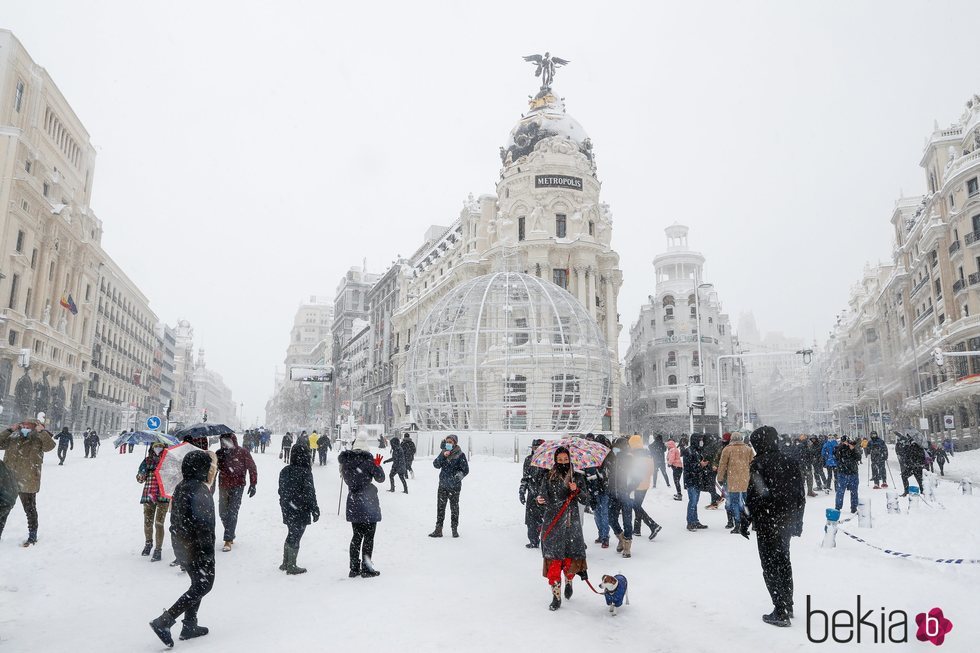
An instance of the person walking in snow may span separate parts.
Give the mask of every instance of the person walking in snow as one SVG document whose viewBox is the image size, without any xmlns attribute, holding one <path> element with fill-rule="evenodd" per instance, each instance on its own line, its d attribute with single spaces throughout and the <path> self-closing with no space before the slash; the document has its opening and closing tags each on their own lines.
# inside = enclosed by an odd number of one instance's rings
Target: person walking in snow
<svg viewBox="0 0 980 653">
<path fill-rule="evenodd" d="M 299 447 L 292 449 L 290 463 L 280 470 L 278 493 L 283 522 L 287 527 L 287 534 L 283 547 L 283 561 L 279 568 L 289 575 L 304 574 L 307 570 L 296 565 L 301 540 L 307 527 L 313 522 L 317 522 L 320 516 L 312 472 L 312 461 L 303 449 Z"/>
<path fill-rule="evenodd" d="M 700 435 L 694 434 L 691 438 L 690 445 L 683 450 L 683 483 L 688 496 L 687 517 L 687 530 L 691 532 L 708 528 L 699 521 L 697 509 L 703 482 L 704 470 L 711 462 L 705 458 L 702 447 L 704 441 Z"/>
<path fill-rule="evenodd" d="M 778 433 L 773 427 L 764 426 L 751 433 L 750 442 L 757 453 L 750 466 L 750 480 L 747 491 L 745 509 L 740 519 L 740 533 L 748 539 L 750 524 L 754 527 L 764 580 L 774 606 L 773 612 L 762 616 L 764 623 L 782 627 L 790 627 L 794 613 L 792 565 L 790 555 L 790 539 L 801 535 L 806 501 L 803 481 L 799 466 L 787 457 L 778 444 Z"/>
<path fill-rule="evenodd" d="M 835 457 L 835 452 L 839 443 L 836 434 L 831 434 L 822 446 L 821 453 L 826 474 L 826 488 L 829 493 L 832 485 L 835 490 L 839 481 L 837 477 L 837 461 Z"/>
<path fill-rule="evenodd" d="M 308 437 L 311 455 L 311 465 L 313 458 L 318 454 L 318 442 L 320 437 L 314 429 Z"/>
<path fill-rule="evenodd" d="M 888 488 L 886 470 L 888 455 L 888 449 L 887 445 L 877 432 L 872 431 L 868 446 L 866 451 L 870 460 L 871 468 L 871 474 L 874 485 L 874 489 Z"/>
<path fill-rule="evenodd" d="M 257 483 L 257 469 L 251 454 L 245 449 L 239 446 L 235 434 L 226 434 L 219 437 L 220 447 L 216 453 L 218 470 L 219 512 L 224 531 L 222 551 L 227 552 L 231 550 L 235 539 L 238 517 L 243 493 L 245 492 L 246 473 L 249 479 L 248 494 L 250 498 L 255 496 Z"/>
<path fill-rule="evenodd" d="M 629 438 L 629 445 L 632 451 L 633 461 L 632 480 L 637 483 L 633 492 L 631 505 L 634 513 L 633 536 L 641 536 L 641 524 L 646 524 L 650 531 L 649 539 L 653 540 L 662 528 L 642 507 L 645 497 L 651 486 L 651 478 L 654 473 L 654 462 L 651 458 L 648 447 L 644 447 L 641 436 L 635 435 Z"/>
<path fill-rule="evenodd" d="M 443 526 L 445 518 L 446 505 L 449 504 L 451 515 L 451 529 L 453 538 L 458 538 L 459 508 L 459 502 L 463 480 L 469 472 L 469 465 L 465 454 L 459 446 L 457 436 L 451 433 L 441 443 L 440 452 L 433 461 L 433 466 L 440 470 L 439 483 L 437 494 L 437 514 L 436 527 L 429 537 L 438 538 L 443 536 Z"/>
<path fill-rule="evenodd" d="M 654 468 L 652 480 L 652 486 L 655 490 L 657 486 L 658 473 L 662 473 L 667 487 L 671 486 L 670 480 L 667 473 L 667 467 L 665 459 L 667 448 L 663 440 L 663 435 L 657 434 L 649 446 L 649 451 L 654 464 Z"/>
<path fill-rule="evenodd" d="M 677 501 L 682 501 L 682 487 L 681 482 L 684 466 L 682 456 L 682 449 L 687 447 L 687 439 L 682 437 L 679 444 L 672 439 L 669 439 L 666 444 L 667 450 L 667 464 L 671 468 L 675 492 L 673 498 Z"/>
<path fill-rule="evenodd" d="M 535 496 L 528 497 L 529 492 L 534 493 L 538 487 L 540 479 L 541 468 L 535 467 L 531 465 L 535 450 L 545 441 L 541 439 L 533 439 L 531 446 L 531 453 L 523 460 L 522 476 L 519 488 L 519 499 L 521 504 L 525 506 L 525 524 L 527 528 L 527 535 L 528 541 L 527 548 L 538 548 L 540 541 L 540 536 L 544 509 L 534 500 Z"/>
<path fill-rule="evenodd" d="M 391 456 L 385 463 L 392 463 L 389 477 L 391 485 L 389 492 L 395 492 L 395 476 L 399 478 L 403 487 L 403 493 L 408 493 L 406 478 L 406 470 L 407 472 L 405 457 L 401 442 L 397 436 L 390 440 L 391 450 Z"/>
<path fill-rule="evenodd" d="M 837 465 L 837 478 L 835 507 L 838 511 L 842 509 L 845 491 L 850 491 L 850 511 L 853 515 L 857 512 L 859 485 L 859 471 L 858 466 L 861 461 L 861 450 L 852 439 L 847 436 L 842 436 L 841 441 L 835 450 L 834 455 Z"/>
<path fill-rule="evenodd" d="M 349 549 L 349 577 L 353 578 L 359 576 L 366 578 L 375 577 L 380 574 L 373 565 L 373 550 L 377 524 L 382 518 L 377 488 L 374 483 L 384 484 L 385 474 L 382 468 L 382 456 L 379 454 L 372 458 L 368 451 L 357 449 L 342 451 L 338 456 L 338 462 L 343 480 L 348 488 L 348 496 L 346 506 L 346 519 L 352 526 L 352 536 Z"/>
<path fill-rule="evenodd" d="M 633 517 L 632 494 L 637 484 L 633 481 L 634 467 L 629 441 L 626 437 L 619 437 L 612 444 L 612 450 L 603 463 L 606 473 L 609 502 L 609 521 L 611 529 L 619 541 L 616 551 L 626 557 L 630 557 L 633 533 Z M 619 522 L 622 516 L 622 528 Z"/>
<path fill-rule="evenodd" d="M 749 471 L 754 455 L 751 447 L 744 443 L 744 435 L 738 431 L 731 435 L 731 443 L 722 451 L 718 472 L 718 479 L 727 485 L 726 508 L 729 515 L 729 520 L 727 528 L 731 528 L 731 533 L 738 533 L 740 521 L 750 477 Z"/>
<path fill-rule="evenodd" d="M 69 449 L 73 450 L 74 442 L 73 436 L 69 431 L 67 426 L 63 426 L 62 430 L 56 435 L 54 437 L 57 441 L 57 455 L 59 459 L 59 466 L 63 466 Z"/>
<path fill-rule="evenodd" d="M 402 448 L 405 454 L 406 470 L 410 478 L 414 479 L 415 477 L 413 469 L 413 464 L 417 449 L 415 442 L 411 438 L 410 433 L 405 433 L 402 443 Z"/>
<path fill-rule="evenodd" d="M 284 462 L 284 464 L 288 464 L 290 459 L 290 455 L 293 444 L 293 438 L 291 432 L 286 432 L 282 439 L 280 457 Z"/>
<path fill-rule="evenodd" d="M 89 458 L 91 446 L 89 438 L 91 430 L 88 428 L 86 428 L 82 436 L 82 440 L 84 452 L 84 458 Z"/>
<path fill-rule="evenodd" d="M 909 495 L 909 476 L 914 477 L 917 482 L 917 487 L 921 490 L 923 486 L 922 481 L 923 475 L 922 471 L 925 465 L 925 454 L 921 445 L 908 435 L 898 434 L 898 438 L 895 445 L 896 453 L 900 463 L 900 471 L 904 488 L 903 497 Z"/>
<path fill-rule="evenodd" d="M 319 465 L 322 466 L 326 465 L 328 460 L 328 453 L 332 448 L 331 438 L 330 438 L 329 434 L 325 434 L 318 437 L 316 450 L 319 458 Z"/>
<path fill-rule="evenodd" d="M 152 549 L 151 562 L 160 561 L 162 557 L 162 546 L 164 538 L 166 518 L 169 507 L 169 501 L 161 491 L 155 474 L 166 446 L 162 443 L 154 443 L 150 448 L 149 453 L 139 466 L 136 478 L 137 482 L 142 483 L 143 487 L 140 502 L 143 507 L 145 545 L 141 555 L 150 557 Z M 154 533 L 156 544 L 154 548 Z"/>
<path fill-rule="evenodd" d="M 944 477 L 944 469 L 945 465 L 949 462 L 949 456 L 946 451 L 942 446 L 937 446 L 934 451 L 934 456 L 935 462 L 939 465 L 940 471 L 940 475 Z"/>
<path fill-rule="evenodd" d="M 543 575 L 547 580 L 551 589 L 552 599 L 549 609 L 553 611 L 560 608 L 562 602 L 561 579 L 565 577 L 564 598 L 569 600 L 573 594 L 572 582 L 576 574 L 587 580 L 586 546 L 583 535 L 580 513 L 576 502 L 586 503 L 583 491 L 585 479 L 582 474 L 573 470 L 568 448 L 560 447 L 555 450 L 553 468 L 542 475 L 537 491 L 536 502 L 544 508 L 541 548 L 543 559 Z"/>
<path fill-rule="evenodd" d="M 101 441 L 97 431 L 93 430 L 89 433 L 88 437 L 90 448 L 91 458 L 95 458 L 101 445 Z"/>
<path fill-rule="evenodd" d="M 168 609 L 150 623 L 151 629 L 166 646 L 173 647 L 173 638 L 170 630 L 180 615 L 184 616 L 182 629 L 179 638 L 184 640 L 207 635 L 209 630 L 198 625 L 198 613 L 202 599 L 212 590 L 215 579 L 215 524 L 214 503 L 207 483 L 212 463 L 211 458 L 203 451 L 191 451 L 184 458 L 181 465 L 182 479 L 175 489 L 171 502 L 171 535 L 178 562 L 187 572 L 191 582 L 190 588 Z"/>
<path fill-rule="evenodd" d="M 27 519 L 28 527 L 28 537 L 22 546 L 27 547 L 37 544 L 38 518 L 36 496 L 40 489 L 41 471 L 44 453 L 56 448 L 52 434 L 44 427 L 44 413 L 39 413 L 36 420 L 28 420 L 12 425 L 0 433 L 0 450 L 5 450 L 4 461 L 10 474 L 17 483 L 17 491 Z M 4 525 L 0 522 L 0 536 Z"/>
</svg>

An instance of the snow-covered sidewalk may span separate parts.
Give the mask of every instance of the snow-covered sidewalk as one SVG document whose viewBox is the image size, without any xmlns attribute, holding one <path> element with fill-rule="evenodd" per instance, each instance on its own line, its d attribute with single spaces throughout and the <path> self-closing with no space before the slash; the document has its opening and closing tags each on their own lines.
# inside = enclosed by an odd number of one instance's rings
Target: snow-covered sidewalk
<svg viewBox="0 0 980 653">
<path fill-rule="evenodd" d="M 913 615 L 940 606 L 955 625 L 942 651 L 971 651 L 980 639 L 980 624 L 972 618 L 980 574 L 980 565 L 958 566 L 897 559 L 841 535 L 836 549 L 820 549 L 825 508 L 833 506 L 833 495 L 809 499 L 803 537 L 793 541 L 797 618 L 790 629 L 777 629 L 761 623 L 760 616 L 771 608 L 762 579 L 756 544 L 724 530 L 725 511 L 699 511 L 709 530 L 693 533 L 684 530 L 686 502 L 676 502 L 662 484 L 648 495 L 644 508 L 665 527 L 655 541 L 637 540 L 630 561 L 595 545 L 591 517 L 585 520 L 591 578 L 623 572 L 630 580 L 630 606 L 609 618 L 602 600 L 578 581 L 574 598 L 555 614 L 546 610 L 551 594 L 542 576 L 540 551 L 525 549 L 523 509 L 517 498 L 521 465 L 490 457 L 475 457 L 462 494 L 460 540 L 426 538 L 433 525 L 437 472 L 426 457 L 417 459 L 409 494 L 381 492 L 384 518 L 378 529 L 374 560 L 382 575 L 375 579 L 347 579 L 348 524 L 336 515 L 340 482 L 334 455 L 328 467 L 313 467 L 323 517 L 307 530 L 298 560 L 310 573 L 290 578 L 278 570 L 284 536 L 276 491 L 280 462 L 272 452 L 256 457 L 260 476 L 257 497 L 244 499 L 234 552 L 217 554 L 217 580 L 200 613 L 201 623 L 212 629 L 206 639 L 177 643 L 174 650 L 243 652 L 280 650 L 533 651 L 569 646 L 578 650 L 694 651 L 717 652 L 822 650 L 839 644 L 809 644 L 806 633 L 806 597 L 822 611 L 853 610 L 859 593 L 864 609 L 904 610 Z M 140 454 L 121 455 L 104 446 L 98 459 L 85 460 L 76 449 L 61 469 L 52 453 L 46 457 L 38 503 L 40 518 L 39 545 L 20 549 L 27 528 L 20 504 L 13 508 L 0 547 L 0 651 L 158 651 L 162 648 L 146 624 L 187 588 L 185 577 L 170 567 L 169 535 L 163 563 L 152 563 L 139 555 L 143 544 L 140 486 L 135 480 Z M 938 494 L 942 505 L 899 516 L 886 515 L 884 491 L 868 491 L 863 466 L 861 492 L 870 494 L 876 527 L 861 530 L 851 521 L 844 527 L 877 546 L 937 558 L 980 558 L 980 493 L 962 497 L 955 482 L 942 483 Z M 957 453 L 950 470 L 980 464 L 980 452 Z M 916 640 L 913 622 L 908 645 L 874 646 L 874 650 L 928 650 Z"/>
</svg>

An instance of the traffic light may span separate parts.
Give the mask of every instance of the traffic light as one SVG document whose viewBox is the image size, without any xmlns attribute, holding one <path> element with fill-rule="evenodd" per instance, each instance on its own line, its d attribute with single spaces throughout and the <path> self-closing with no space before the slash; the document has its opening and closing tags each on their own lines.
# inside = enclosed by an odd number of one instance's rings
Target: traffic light
<svg viewBox="0 0 980 653">
<path fill-rule="evenodd" d="M 697 383 L 688 385 L 688 406 L 693 409 L 704 409 L 706 405 L 705 392 L 705 388 L 704 384 Z"/>
<path fill-rule="evenodd" d="M 940 367 L 944 366 L 945 359 L 943 349 L 937 346 L 933 351 L 933 359 L 936 365 Z"/>
<path fill-rule="evenodd" d="M 728 402 L 724 400 L 721 404 L 721 415 L 723 418 L 727 418 L 728 414 Z"/>
</svg>

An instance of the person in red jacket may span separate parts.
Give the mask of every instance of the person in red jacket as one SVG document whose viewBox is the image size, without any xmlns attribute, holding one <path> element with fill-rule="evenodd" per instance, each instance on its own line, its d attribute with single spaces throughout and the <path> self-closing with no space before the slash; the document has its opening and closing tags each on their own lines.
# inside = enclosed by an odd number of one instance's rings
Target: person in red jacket
<svg viewBox="0 0 980 653">
<path fill-rule="evenodd" d="M 220 436 L 220 447 L 216 453 L 218 461 L 219 514 L 224 530 L 222 551 L 227 552 L 231 550 L 235 538 L 239 510 L 246 483 L 246 472 L 249 480 L 248 497 L 255 497 L 257 481 L 257 469 L 253 459 L 248 450 L 238 445 L 237 438 L 233 433 Z"/>
</svg>

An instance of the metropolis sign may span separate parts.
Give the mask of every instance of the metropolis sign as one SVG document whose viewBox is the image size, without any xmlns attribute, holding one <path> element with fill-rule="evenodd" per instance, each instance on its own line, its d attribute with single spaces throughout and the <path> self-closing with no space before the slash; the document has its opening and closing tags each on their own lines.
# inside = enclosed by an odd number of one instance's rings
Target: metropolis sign
<svg viewBox="0 0 980 653">
<path fill-rule="evenodd" d="M 583 189 L 582 179 L 577 177 L 562 175 L 535 175 L 535 188 L 565 188 L 582 191 Z"/>
</svg>

